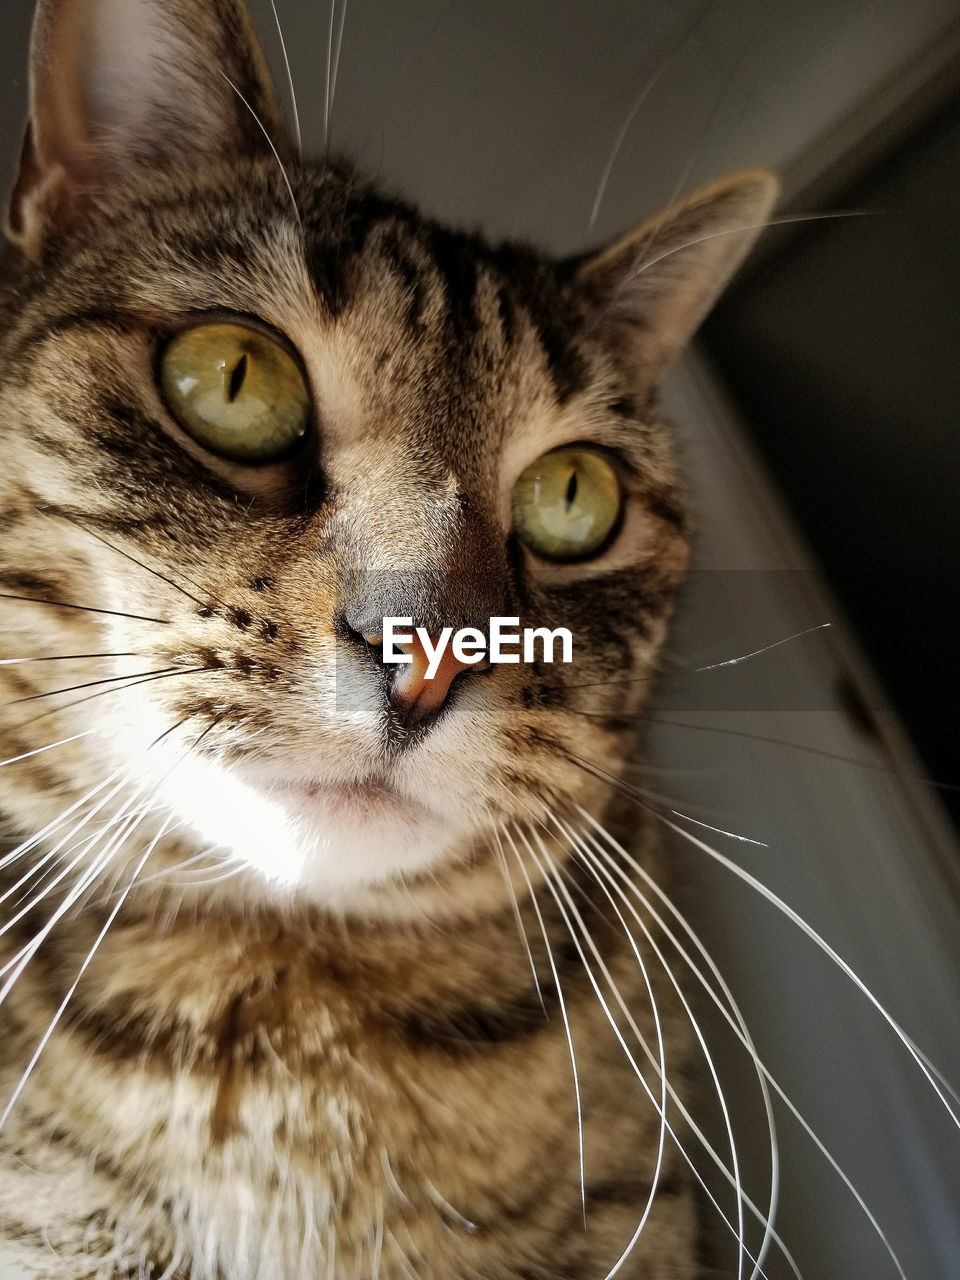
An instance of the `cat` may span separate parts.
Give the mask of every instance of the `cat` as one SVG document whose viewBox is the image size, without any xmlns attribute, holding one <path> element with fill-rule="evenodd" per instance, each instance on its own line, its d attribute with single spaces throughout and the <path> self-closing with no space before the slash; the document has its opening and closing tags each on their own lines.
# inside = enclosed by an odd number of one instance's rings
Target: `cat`
<svg viewBox="0 0 960 1280">
<path fill-rule="evenodd" d="M 700 1274 L 697 1185 L 666 1085 L 684 1095 L 690 1020 L 657 958 L 659 928 L 646 910 L 630 925 L 621 883 L 637 871 L 668 888 L 671 870 L 650 813 L 622 783 L 687 561 L 689 521 L 670 434 L 657 415 L 657 386 L 770 217 L 778 183 L 762 170 L 719 181 L 603 249 L 563 261 L 440 226 L 338 160 L 306 165 L 296 156 L 241 0 L 38 0 L 32 46 L 30 121 L 10 206 L 0 345 L 2 686 L 0 1017 L 0 1275 L 49 1279 L 288 1280 L 357 1276 L 473 1280 L 690 1280 Z M 486 625 L 494 615 L 573 634 L 572 663 L 444 664 L 427 682 L 415 642 L 407 666 L 386 665 L 379 645 L 385 617 L 408 617 L 427 634 Z"/>
</svg>

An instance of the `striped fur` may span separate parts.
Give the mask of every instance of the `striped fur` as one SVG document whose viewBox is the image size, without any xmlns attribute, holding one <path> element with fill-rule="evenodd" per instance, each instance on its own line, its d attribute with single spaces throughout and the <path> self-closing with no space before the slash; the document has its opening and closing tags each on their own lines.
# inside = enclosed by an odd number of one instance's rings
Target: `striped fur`
<svg viewBox="0 0 960 1280">
<path fill-rule="evenodd" d="M 568 867 L 594 943 L 649 1043 L 656 1039 L 646 986 L 622 929 L 547 817 L 578 805 L 604 819 L 664 885 L 670 872 L 642 811 L 617 812 L 610 788 L 578 761 L 618 776 L 635 755 L 629 722 L 645 705 L 686 558 L 686 519 L 667 433 L 656 418 L 656 379 L 746 248 L 773 190 L 762 174 L 714 188 L 600 256 L 557 265 L 526 246 L 496 245 L 440 227 L 339 164 L 295 165 L 243 14 L 233 0 L 135 0 L 168 46 L 168 80 L 226 65 L 266 126 L 257 130 L 219 80 L 147 88 L 153 111 L 90 126 L 88 149 L 70 154 L 46 101 L 79 0 L 42 0 L 36 44 L 34 118 L 15 199 L 0 341 L 0 596 L 4 657 L 57 660 L 0 666 L 0 753 L 0 807 L 7 850 L 36 837 L 25 854 L 1 865 L 4 962 L 43 938 L 0 1007 L 0 1106 L 18 1090 L 26 1064 L 71 994 L 0 1133 L 0 1274 L 54 1280 L 277 1280 L 417 1277 L 432 1280 L 602 1280 L 631 1237 L 654 1179 L 659 1122 L 607 1023 L 569 928 L 533 857 L 512 858 L 508 834 L 538 819 L 550 855 Z M 171 421 L 154 380 L 158 350 L 188 317 L 237 313 L 282 335 L 304 364 L 317 412 L 306 450 L 276 467 L 244 468 L 209 457 Z M 383 675 L 344 622 L 362 612 L 412 614 L 425 625 L 469 625 L 498 613 L 575 632 L 572 666 L 505 666 L 458 683 L 442 716 L 419 731 L 397 726 L 386 710 Z M 620 456 L 629 500 L 618 538 L 594 561 L 565 570 L 533 561 L 510 537 L 509 493 L 519 473 L 548 448 L 586 439 Z M 696 1275 L 695 1205 L 687 1168 L 669 1143 L 652 1213 L 622 1277 L 689 1280 Z M 682 1089 L 689 1037 L 676 997 L 647 948 L 672 1082 Z M 349 790 L 375 774 L 400 797 L 386 818 L 347 799 L 307 820 L 319 781 Z M 578 1168 L 578 1126 L 566 1029 L 569 1018 L 581 1091 L 586 1228 Z M 542 997 L 517 931 L 516 894 Z M 731 233 L 721 248 L 703 248 L 712 229 Z M 90 886 L 57 918 L 85 871 Z M 193 141 L 181 114 L 201 112 Z M 553 959 L 538 940 L 538 909 Z"/>
</svg>

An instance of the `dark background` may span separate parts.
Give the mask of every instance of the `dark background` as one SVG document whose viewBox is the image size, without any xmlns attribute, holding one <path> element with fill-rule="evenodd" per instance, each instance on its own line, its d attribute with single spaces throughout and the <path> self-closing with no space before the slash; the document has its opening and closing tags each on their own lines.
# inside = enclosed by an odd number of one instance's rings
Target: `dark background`
<svg viewBox="0 0 960 1280">
<path fill-rule="evenodd" d="M 812 223 L 750 274 L 722 302 L 706 326 L 706 340 L 765 460 L 917 746 L 933 779 L 960 783 L 960 215 L 960 100 L 958 96 L 877 162 L 870 173 L 838 195 L 834 208 L 865 212 L 867 216 Z M 943 789 L 943 798 L 960 819 L 960 794 Z"/>
</svg>

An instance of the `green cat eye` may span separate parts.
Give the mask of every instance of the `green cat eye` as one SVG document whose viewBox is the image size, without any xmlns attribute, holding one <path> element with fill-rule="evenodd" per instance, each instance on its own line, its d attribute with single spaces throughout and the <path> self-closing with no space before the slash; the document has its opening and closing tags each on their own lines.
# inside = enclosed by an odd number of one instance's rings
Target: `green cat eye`
<svg viewBox="0 0 960 1280">
<path fill-rule="evenodd" d="M 516 484 L 513 495 L 513 518 L 515 532 L 533 551 L 553 560 L 574 560 L 587 557 L 599 550 L 609 537 L 619 517 L 623 502 L 621 484 L 615 467 L 603 453 L 583 446 L 569 446 L 545 454 L 523 472 Z"/>
<path fill-rule="evenodd" d="M 172 339 L 161 358 L 161 385 L 169 407 L 181 426 L 204 447 L 230 460 L 252 464 L 275 461 L 287 454 L 307 432 L 310 418 L 310 397 L 300 365 L 282 345 L 253 329 L 230 323 L 212 323 L 192 327 Z"/>
</svg>

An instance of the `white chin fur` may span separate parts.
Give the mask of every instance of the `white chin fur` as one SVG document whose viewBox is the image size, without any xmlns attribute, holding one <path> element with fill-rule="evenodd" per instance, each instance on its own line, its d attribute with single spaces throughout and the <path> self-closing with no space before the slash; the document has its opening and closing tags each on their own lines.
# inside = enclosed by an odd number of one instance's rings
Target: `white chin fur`
<svg viewBox="0 0 960 1280">
<path fill-rule="evenodd" d="M 445 858 L 464 835 L 446 821 L 411 802 L 386 798 L 364 799 L 276 786 L 267 791 L 213 762 L 193 759 L 183 762 L 162 786 L 160 798 L 190 825 L 203 842 L 228 860 L 240 862 L 259 872 L 270 892 L 286 897 L 303 897 L 331 906 L 347 904 L 352 892 L 423 871 Z"/>
</svg>

